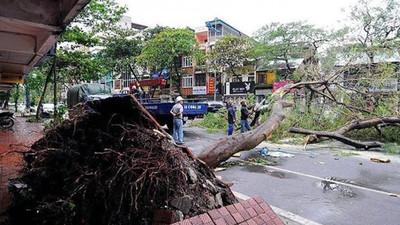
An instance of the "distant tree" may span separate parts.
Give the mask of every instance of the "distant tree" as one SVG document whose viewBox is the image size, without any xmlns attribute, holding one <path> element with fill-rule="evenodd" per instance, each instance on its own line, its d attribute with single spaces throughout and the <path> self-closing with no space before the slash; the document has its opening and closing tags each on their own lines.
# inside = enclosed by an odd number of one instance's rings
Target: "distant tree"
<svg viewBox="0 0 400 225">
<path fill-rule="evenodd" d="M 155 38 L 155 36 L 165 30 L 170 29 L 169 27 L 165 26 L 156 25 L 156 26 L 152 28 L 148 28 L 143 31 L 144 41 L 147 41 Z"/>
<path fill-rule="evenodd" d="M 140 55 L 144 42 L 140 36 L 136 35 L 136 32 L 132 30 L 120 29 L 116 28 L 113 33 L 104 38 L 103 43 L 104 48 L 98 53 L 104 60 L 108 68 L 112 68 L 117 71 L 128 66 L 134 66 L 136 62 L 136 58 Z"/>
<path fill-rule="evenodd" d="M 58 49 L 58 57 L 57 68 L 60 76 L 66 84 L 75 84 L 81 82 L 87 82 L 93 80 L 97 80 L 103 76 L 104 76 L 105 72 L 110 69 L 103 59 L 93 52 L 89 51 L 91 47 L 97 46 L 101 47 L 102 41 L 106 36 L 114 33 L 114 25 L 121 19 L 122 14 L 126 12 L 126 8 L 119 5 L 113 0 L 92 0 L 67 28 L 67 29 L 61 40 L 66 44 L 59 45 L 64 47 Z"/>
<path fill-rule="evenodd" d="M 85 82 L 99 79 L 108 70 L 104 61 L 95 54 L 89 51 L 92 46 L 100 46 L 102 35 L 106 35 L 116 22 L 120 20 L 123 13 L 126 12 L 126 8 L 120 6 L 113 0 L 92 0 L 77 16 L 73 21 L 66 29 L 60 40 L 59 48 L 57 50 L 56 70 L 59 78 L 59 82 L 68 87 L 73 84 L 80 82 Z M 28 75 L 27 82 L 27 88 L 33 90 L 39 89 L 43 92 L 37 106 L 39 108 L 43 100 L 47 96 L 46 88 L 51 80 L 50 77 L 50 67 L 47 62 L 46 64 L 34 72 L 37 74 L 44 74 L 45 78 L 42 84 L 36 84 Z"/>
<path fill-rule="evenodd" d="M 289 61 L 292 59 L 296 59 L 303 58 L 305 62 L 313 64 L 318 60 L 317 58 L 318 48 L 329 40 L 329 32 L 322 29 L 317 28 L 313 25 L 309 25 L 299 21 L 297 22 L 292 22 L 284 24 L 280 23 L 272 23 L 264 26 L 257 31 L 255 35 L 255 39 L 258 43 L 255 54 L 260 57 L 266 62 L 277 60 L 284 60 L 287 72 L 284 76 L 288 76 L 291 70 Z"/>
<path fill-rule="evenodd" d="M 138 58 L 141 65 L 148 68 L 158 70 L 164 68 L 173 68 L 175 72 L 171 74 L 172 83 L 177 88 L 179 93 L 181 88 L 181 79 L 182 74 L 179 69 L 181 57 L 186 56 L 190 57 L 194 60 L 201 57 L 201 53 L 197 45 L 194 32 L 188 28 L 183 29 L 166 29 L 147 42 L 144 46 L 140 56 Z"/>
<path fill-rule="evenodd" d="M 364 52 L 367 54 L 370 63 L 372 63 L 373 59 L 377 52 L 389 51 L 393 54 L 393 49 L 397 49 L 400 42 L 400 2 L 397 0 L 383 0 L 381 1 L 359 0 L 357 4 L 350 8 L 350 26 L 355 39 L 354 43 L 356 43 L 357 50 Z"/>
<path fill-rule="evenodd" d="M 230 35 L 226 35 L 216 42 L 215 47 L 208 53 L 207 58 L 209 61 L 211 66 L 217 69 L 221 69 L 232 74 L 234 76 L 241 80 L 241 74 L 239 74 L 240 68 L 250 61 L 252 56 L 250 51 L 253 43 L 251 39 L 246 37 L 241 37 Z"/>
</svg>

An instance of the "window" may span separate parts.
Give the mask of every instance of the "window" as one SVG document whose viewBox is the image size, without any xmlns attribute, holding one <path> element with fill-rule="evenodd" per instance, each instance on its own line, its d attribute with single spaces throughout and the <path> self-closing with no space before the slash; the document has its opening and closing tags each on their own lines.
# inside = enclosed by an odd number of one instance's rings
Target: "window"
<svg viewBox="0 0 400 225">
<path fill-rule="evenodd" d="M 193 76 L 185 76 L 187 77 L 183 77 L 182 80 L 182 87 L 193 87 Z"/>
<path fill-rule="evenodd" d="M 195 77 L 195 86 L 205 86 L 206 84 L 206 75 L 204 74 L 196 74 Z"/>
<path fill-rule="evenodd" d="M 248 81 L 254 81 L 254 76 L 248 76 Z"/>
<path fill-rule="evenodd" d="M 182 67 L 192 67 L 192 61 L 191 57 L 185 56 L 186 57 L 182 57 Z"/>
<path fill-rule="evenodd" d="M 258 74 L 257 75 L 257 82 L 258 84 L 262 84 L 265 83 L 265 78 L 266 74 L 264 73 L 260 73 Z"/>
</svg>

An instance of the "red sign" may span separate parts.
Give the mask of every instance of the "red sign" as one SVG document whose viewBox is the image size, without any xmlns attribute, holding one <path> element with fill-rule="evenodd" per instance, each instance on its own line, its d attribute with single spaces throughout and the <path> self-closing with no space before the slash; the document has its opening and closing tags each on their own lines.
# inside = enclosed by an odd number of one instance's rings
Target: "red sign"
<svg viewBox="0 0 400 225">
<path fill-rule="evenodd" d="M 208 94 L 213 94 L 214 92 L 214 88 L 215 84 L 214 79 L 213 77 L 209 77 L 209 79 L 207 91 Z"/>
<path fill-rule="evenodd" d="M 292 84 L 295 82 L 291 81 L 276 81 L 278 82 L 274 82 L 273 85 L 273 92 L 282 87 L 288 84 Z M 292 93 L 295 91 L 292 89 L 289 91 Z"/>
</svg>

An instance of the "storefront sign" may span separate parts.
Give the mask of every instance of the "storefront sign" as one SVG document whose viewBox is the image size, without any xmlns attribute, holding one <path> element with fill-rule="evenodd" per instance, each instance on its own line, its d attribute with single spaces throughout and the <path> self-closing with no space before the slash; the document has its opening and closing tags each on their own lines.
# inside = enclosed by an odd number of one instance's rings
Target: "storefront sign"
<svg viewBox="0 0 400 225">
<path fill-rule="evenodd" d="M 283 80 L 284 81 L 278 81 L 273 83 L 273 88 L 272 90 L 273 92 L 282 87 L 283 87 L 288 84 L 292 84 L 295 82 L 291 81 L 287 81 Z M 292 89 L 288 92 L 293 93 L 294 91 L 294 89 Z"/>
<path fill-rule="evenodd" d="M 205 95 L 206 93 L 206 86 L 193 86 L 193 95 Z"/>
<path fill-rule="evenodd" d="M 230 82 L 228 86 L 228 83 L 226 86 L 229 91 L 228 95 L 229 94 L 245 94 L 250 92 L 253 91 L 255 83 L 254 81 L 247 81 L 245 82 Z"/>
<path fill-rule="evenodd" d="M 215 84 L 214 79 L 213 77 L 209 77 L 208 84 L 208 92 L 206 93 L 211 94 L 215 93 L 214 92 L 214 88 Z"/>
</svg>

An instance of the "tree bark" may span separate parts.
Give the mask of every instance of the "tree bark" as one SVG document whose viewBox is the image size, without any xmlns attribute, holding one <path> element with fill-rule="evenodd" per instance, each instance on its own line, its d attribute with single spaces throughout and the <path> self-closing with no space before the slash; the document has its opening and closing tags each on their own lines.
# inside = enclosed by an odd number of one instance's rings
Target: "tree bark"
<svg viewBox="0 0 400 225">
<path fill-rule="evenodd" d="M 382 147 L 381 143 L 375 142 L 362 142 L 351 139 L 344 136 L 336 132 L 319 131 L 305 130 L 307 129 L 297 128 L 291 127 L 290 129 L 289 127 L 289 132 L 294 133 L 304 134 L 311 135 L 315 135 L 317 138 L 322 137 L 326 137 L 330 138 L 335 139 L 345 144 L 350 145 L 358 149 L 363 149 L 367 150 L 373 148 L 380 148 Z"/>
<path fill-rule="evenodd" d="M 178 66 L 176 62 L 174 62 L 174 67 L 176 74 L 177 77 L 174 82 L 175 82 L 175 86 L 177 87 L 179 95 L 181 95 L 181 83 L 180 85 L 181 80 L 181 76 L 179 72 Z M 171 79 L 173 79 L 172 76 Z"/>
<path fill-rule="evenodd" d="M 206 163 L 209 167 L 213 168 L 217 166 L 222 162 L 228 159 L 237 152 L 247 150 L 253 149 L 273 133 L 273 132 L 281 123 L 285 118 L 284 107 L 290 107 L 293 103 L 285 100 L 279 99 L 274 103 L 271 111 L 271 115 L 268 120 L 255 129 L 248 132 L 226 137 L 222 139 L 218 142 L 208 147 L 198 155 L 198 158 Z"/>
</svg>

